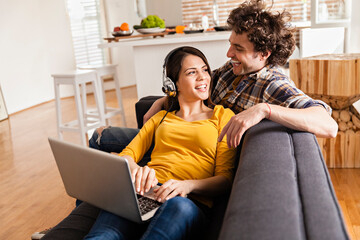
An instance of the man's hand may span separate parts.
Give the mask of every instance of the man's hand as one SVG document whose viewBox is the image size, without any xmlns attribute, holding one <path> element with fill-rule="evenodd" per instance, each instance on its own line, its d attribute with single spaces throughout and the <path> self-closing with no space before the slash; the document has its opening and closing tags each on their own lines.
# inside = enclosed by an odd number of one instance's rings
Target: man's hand
<svg viewBox="0 0 360 240">
<path fill-rule="evenodd" d="M 232 117 L 223 129 L 218 139 L 219 143 L 223 138 L 227 134 L 227 143 L 228 147 L 237 147 L 240 143 L 242 137 L 246 130 L 260 122 L 263 119 L 269 115 L 269 109 L 265 103 L 261 103 L 247 109 L 243 111 Z"/>
<path fill-rule="evenodd" d="M 143 167 L 139 167 L 134 169 L 131 174 L 132 180 L 135 184 L 135 189 L 139 194 L 143 195 L 145 193 L 143 192 L 148 192 L 151 188 L 157 185 L 158 181 L 156 177 L 154 169 L 152 169 L 147 166 Z"/>
<path fill-rule="evenodd" d="M 144 124 L 154 115 L 162 109 L 166 97 L 162 97 L 154 102 L 150 108 L 143 117 L 143 124 Z"/>
<path fill-rule="evenodd" d="M 164 202 L 167 200 L 176 196 L 179 196 L 186 197 L 191 191 L 190 183 L 186 180 L 182 181 L 170 179 L 158 188 L 154 190 L 156 198 L 156 200 L 160 202 Z"/>
</svg>

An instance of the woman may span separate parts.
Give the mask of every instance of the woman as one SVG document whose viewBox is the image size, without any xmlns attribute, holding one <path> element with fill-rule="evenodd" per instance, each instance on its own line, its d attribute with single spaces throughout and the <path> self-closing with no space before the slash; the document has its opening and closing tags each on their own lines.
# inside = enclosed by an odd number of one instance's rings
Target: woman
<svg viewBox="0 0 360 240">
<path fill-rule="evenodd" d="M 212 206 L 211 197 L 224 193 L 230 188 L 233 175 L 235 149 L 227 147 L 226 138 L 220 142 L 216 141 L 222 129 L 234 114 L 231 110 L 218 106 L 211 108 L 205 105 L 204 101 L 209 101 L 209 95 L 211 78 L 209 65 L 204 55 L 199 50 L 192 47 L 181 47 L 170 52 L 165 60 L 164 69 L 166 82 L 173 82 L 174 88 L 167 98 L 166 111 L 161 111 L 153 116 L 143 127 L 135 138 L 119 155 L 128 159 L 136 191 L 142 195 L 160 182 L 160 187 L 154 190 L 157 201 L 164 202 L 151 220 L 144 224 L 137 224 L 105 211 L 100 213 L 93 227 L 85 239 L 189 239 L 195 236 L 206 223 L 208 211 Z M 144 168 L 137 165 L 154 141 L 155 145 L 151 155 L 151 160 Z"/>
</svg>

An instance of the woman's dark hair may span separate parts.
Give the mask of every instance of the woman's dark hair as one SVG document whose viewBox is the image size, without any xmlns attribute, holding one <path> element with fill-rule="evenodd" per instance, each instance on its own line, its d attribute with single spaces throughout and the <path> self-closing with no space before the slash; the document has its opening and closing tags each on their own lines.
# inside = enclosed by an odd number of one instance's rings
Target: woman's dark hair
<svg viewBox="0 0 360 240">
<path fill-rule="evenodd" d="M 271 12 L 271 8 L 267 9 L 265 8 L 265 4 L 263 0 L 250 0 L 239 5 L 239 7 L 232 10 L 227 20 L 227 22 L 231 29 L 233 31 L 237 34 L 247 33 L 249 41 L 253 43 L 255 51 L 260 53 L 265 54 L 270 50 L 271 54 L 267 60 L 267 64 L 276 65 L 284 65 L 295 49 L 295 41 L 293 33 L 296 30 L 288 24 L 291 19 L 291 14 L 285 10 L 282 12 Z"/>
<path fill-rule="evenodd" d="M 188 46 L 184 46 L 177 49 L 172 52 L 170 56 L 167 57 L 165 64 L 166 72 L 166 76 L 170 78 L 174 82 L 175 86 L 178 81 L 183 62 L 186 56 L 191 55 L 197 56 L 201 58 L 207 66 L 207 71 L 211 77 L 211 72 L 209 64 L 204 54 L 199 50 L 193 47 Z M 164 106 L 164 110 L 170 111 L 179 110 L 180 108 L 178 100 L 178 91 L 176 87 L 177 93 L 175 97 L 171 97 L 167 96 Z M 209 94 L 209 98 L 206 100 L 209 105 L 213 105 L 210 99 L 210 92 Z M 209 91 L 212 89 L 212 82 L 211 80 Z"/>
</svg>

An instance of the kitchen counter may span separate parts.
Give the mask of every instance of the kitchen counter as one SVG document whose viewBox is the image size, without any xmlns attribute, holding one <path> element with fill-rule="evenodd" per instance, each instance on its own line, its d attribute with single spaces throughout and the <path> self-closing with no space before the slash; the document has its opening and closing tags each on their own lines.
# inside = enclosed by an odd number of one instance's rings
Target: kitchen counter
<svg viewBox="0 0 360 240">
<path fill-rule="evenodd" d="M 163 95 L 161 90 L 162 84 L 163 63 L 166 56 L 172 49 L 182 46 L 190 46 L 195 47 L 202 51 L 208 59 L 211 69 L 217 68 L 224 64 L 228 59 L 226 55 L 229 45 L 228 39 L 231 33 L 230 31 L 222 31 L 220 32 L 212 32 L 185 34 L 172 34 L 154 38 L 150 37 L 144 38 L 132 38 L 119 40 L 119 42 L 114 42 L 99 44 L 99 48 L 109 48 L 113 50 L 117 48 L 126 50 L 113 55 L 113 63 L 121 62 L 119 68 L 134 76 L 136 82 L 138 99 L 150 95 Z M 119 74 L 121 83 L 121 71 Z"/>
<path fill-rule="evenodd" d="M 154 37 L 138 38 L 132 38 L 119 40 L 119 42 L 115 42 L 99 44 L 99 48 L 110 48 L 117 47 L 121 45 L 137 46 L 150 45 L 176 44 L 177 43 L 187 43 L 198 42 L 209 41 L 228 40 L 231 32 L 229 31 L 220 31 L 218 32 L 206 32 L 202 33 L 180 34 L 168 34 L 163 37 L 159 37 L 153 38 Z"/>
</svg>

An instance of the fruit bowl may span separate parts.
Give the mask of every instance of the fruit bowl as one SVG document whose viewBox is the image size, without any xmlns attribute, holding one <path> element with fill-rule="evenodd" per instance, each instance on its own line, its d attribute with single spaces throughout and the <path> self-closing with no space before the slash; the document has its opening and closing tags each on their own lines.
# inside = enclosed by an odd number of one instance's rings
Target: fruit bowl
<svg viewBox="0 0 360 240">
<path fill-rule="evenodd" d="M 140 28 L 136 29 L 136 31 L 142 34 L 160 33 L 165 31 L 165 28 L 162 28 L 156 27 L 154 28 Z"/>
<path fill-rule="evenodd" d="M 121 31 L 112 32 L 112 35 L 115 37 L 125 36 L 129 36 L 133 34 L 134 30 L 124 31 L 123 31 L 119 30 Z"/>
</svg>

